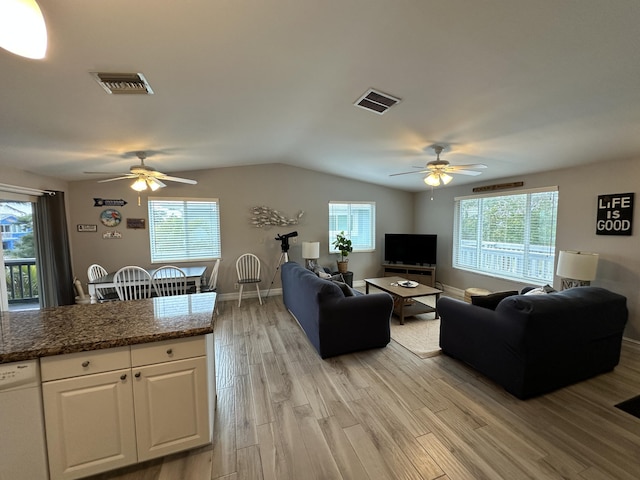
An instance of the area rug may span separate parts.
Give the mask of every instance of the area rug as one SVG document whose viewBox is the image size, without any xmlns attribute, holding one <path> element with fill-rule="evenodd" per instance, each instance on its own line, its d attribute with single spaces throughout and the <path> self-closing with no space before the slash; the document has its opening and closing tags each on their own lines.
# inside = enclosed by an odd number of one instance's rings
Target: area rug
<svg viewBox="0 0 640 480">
<path fill-rule="evenodd" d="M 618 408 L 636 417 L 640 418 L 640 395 L 615 405 Z"/>
<path fill-rule="evenodd" d="M 439 355 L 441 351 L 439 345 L 440 319 L 434 319 L 434 313 L 428 313 L 409 317 L 405 317 L 405 325 L 400 325 L 397 317 L 393 316 L 390 323 L 391 331 L 391 338 L 399 344 L 416 355 L 421 358 L 427 358 Z"/>
</svg>

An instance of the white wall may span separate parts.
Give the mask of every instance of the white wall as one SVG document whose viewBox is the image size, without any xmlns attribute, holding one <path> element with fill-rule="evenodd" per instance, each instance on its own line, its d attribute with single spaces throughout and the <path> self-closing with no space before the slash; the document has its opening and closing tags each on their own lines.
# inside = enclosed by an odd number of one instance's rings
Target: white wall
<svg viewBox="0 0 640 480">
<path fill-rule="evenodd" d="M 626 296 L 630 315 L 625 334 L 629 338 L 640 341 L 640 296 L 638 287 L 640 279 L 640 250 L 638 240 L 640 229 L 637 205 L 634 209 L 634 234 L 630 236 L 610 236 L 596 235 L 597 195 L 635 192 L 640 182 L 640 160 L 620 162 L 604 162 L 585 167 L 552 171 L 539 174 L 508 178 L 455 187 L 455 179 L 448 188 L 434 189 L 432 202 L 430 192 L 418 193 L 415 204 L 415 216 L 416 233 L 434 233 L 439 236 L 437 281 L 457 288 L 480 287 L 495 291 L 521 288 L 523 285 L 494 278 L 465 272 L 451 267 L 453 222 L 453 207 L 454 197 L 472 194 L 472 187 L 517 181 L 524 181 L 524 189 L 554 185 L 559 187 L 559 197 L 557 231 L 557 250 L 577 250 L 600 253 L 596 280 L 591 285 L 602 287 Z M 560 279 L 556 277 L 554 287 L 560 289 Z M 640 201 L 640 196 L 636 194 L 636 202 Z"/>
<path fill-rule="evenodd" d="M 384 232 L 410 232 L 413 227 L 413 194 L 282 164 L 270 164 L 179 173 L 173 175 L 196 179 L 198 184 L 193 186 L 167 182 L 169 186 L 156 192 L 155 196 L 170 197 L 219 198 L 221 211 L 222 253 L 219 280 L 219 291 L 224 294 L 233 292 L 236 279 L 235 261 L 240 254 L 247 252 L 256 253 L 263 263 L 262 288 L 267 290 L 274 278 L 273 288 L 280 288 L 280 275 L 275 275 L 281 253 L 281 242 L 275 240 L 276 235 L 297 231 L 298 237 L 290 239 L 289 259 L 303 263 L 301 248 L 302 241 L 321 241 L 320 264 L 336 269 L 337 255 L 328 253 L 329 243 L 328 234 L 328 201 L 376 201 L 377 251 L 372 253 L 352 253 L 349 257 L 349 266 L 356 280 L 381 275 L 382 252 Z M 124 265 L 133 264 L 145 267 L 151 266 L 150 260 L 148 231 L 126 229 L 126 219 L 116 230 L 122 233 L 122 239 L 114 240 L 103 239 L 101 234 L 109 229 L 100 225 L 99 214 L 105 207 L 94 207 L 93 198 L 124 199 L 129 203 L 118 209 L 124 218 L 147 218 L 146 195 L 141 196 L 141 206 L 137 207 L 137 194 L 129 188 L 130 181 L 98 183 L 94 180 L 70 182 L 70 235 L 75 246 L 72 252 L 74 273 L 83 283 L 87 281 L 86 268 L 93 263 L 102 264 L 108 271 L 114 271 Z M 255 228 L 250 223 L 251 216 L 250 207 L 264 205 L 278 210 L 288 217 L 294 217 L 300 209 L 305 212 L 298 225 L 280 228 Z M 80 233 L 76 231 L 76 224 L 98 224 L 98 233 Z"/>
</svg>

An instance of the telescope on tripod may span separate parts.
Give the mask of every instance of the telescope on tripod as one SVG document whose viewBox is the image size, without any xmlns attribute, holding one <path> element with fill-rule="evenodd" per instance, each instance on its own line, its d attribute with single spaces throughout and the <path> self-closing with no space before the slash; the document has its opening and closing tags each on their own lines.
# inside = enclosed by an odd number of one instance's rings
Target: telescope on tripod
<svg viewBox="0 0 640 480">
<path fill-rule="evenodd" d="M 282 263 L 289 261 L 288 252 L 290 247 L 289 242 L 289 238 L 298 237 L 298 231 L 294 231 L 283 235 L 278 234 L 275 238 L 275 240 L 281 241 L 281 254 L 269 288 L 265 297 L 265 299 L 268 298 L 271 288 Z"/>
<path fill-rule="evenodd" d="M 294 231 L 287 234 L 282 235 L 278 234 L 274 239 L 281 241 L 281 248 L 282 252 L 280 262 L 281 264 L 283 257 L 285 262 L 289 261 L 288 260 L 288 251 L 290 247 L 289 242 L 289 238 L 295 237 L 299 236 L 297 231 Z"/>
</svg>

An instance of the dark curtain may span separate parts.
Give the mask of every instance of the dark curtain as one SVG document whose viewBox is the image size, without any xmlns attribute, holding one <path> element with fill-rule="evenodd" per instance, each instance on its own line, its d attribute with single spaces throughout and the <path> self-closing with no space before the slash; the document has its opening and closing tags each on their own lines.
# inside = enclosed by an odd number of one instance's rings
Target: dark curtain
<svg viewBox="0 0 640 480">
<path fill-rule="evenodd" d="M 64 192 L 57 191 L 39 197 L 35 207 L 34 216 L 34 225 L 37 254 L 37 267 L 39 287 L 40 308 L 75 304 L 75 293 L 73 285 L 73 280 L 65 207 Z"/>
</svg>

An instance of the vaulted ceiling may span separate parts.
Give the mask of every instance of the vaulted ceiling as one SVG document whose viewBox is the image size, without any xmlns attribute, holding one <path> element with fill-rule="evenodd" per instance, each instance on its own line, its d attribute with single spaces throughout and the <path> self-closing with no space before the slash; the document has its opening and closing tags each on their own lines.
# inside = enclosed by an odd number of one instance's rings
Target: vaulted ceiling
<svg viewBox="0 0 640 480">
<path fill-rule="evenodd" d="M 147 163 L 166 173 L 276 162 L 317 170 L 411 191 L 425 190 L 422 174 L 391 176 L 436 159 L 431 144 L 448 145 L 441 157 L 453 164 L 482 163 L 489 167 L 478 177 L 456 176 L 452 185 L 589 163 L 640 158 L 640 3 L 636 0 L 485 0 L 356 0 L 183 0 L 39 0 L 49 31 L 49 47 L 45 60 L 29 60 L 0 49 L 0 164 L 67 180 L 87 180 L 86 171 L 125 172 L 137 161 L 134 151 L 148 151 Z M 98 84 L 90 72 L 142 72 L 152 87 L 154 95 L 109 95 Z M 370 87 L 402 99 L 382 116 L 352 105 Z"/>
</svg>

